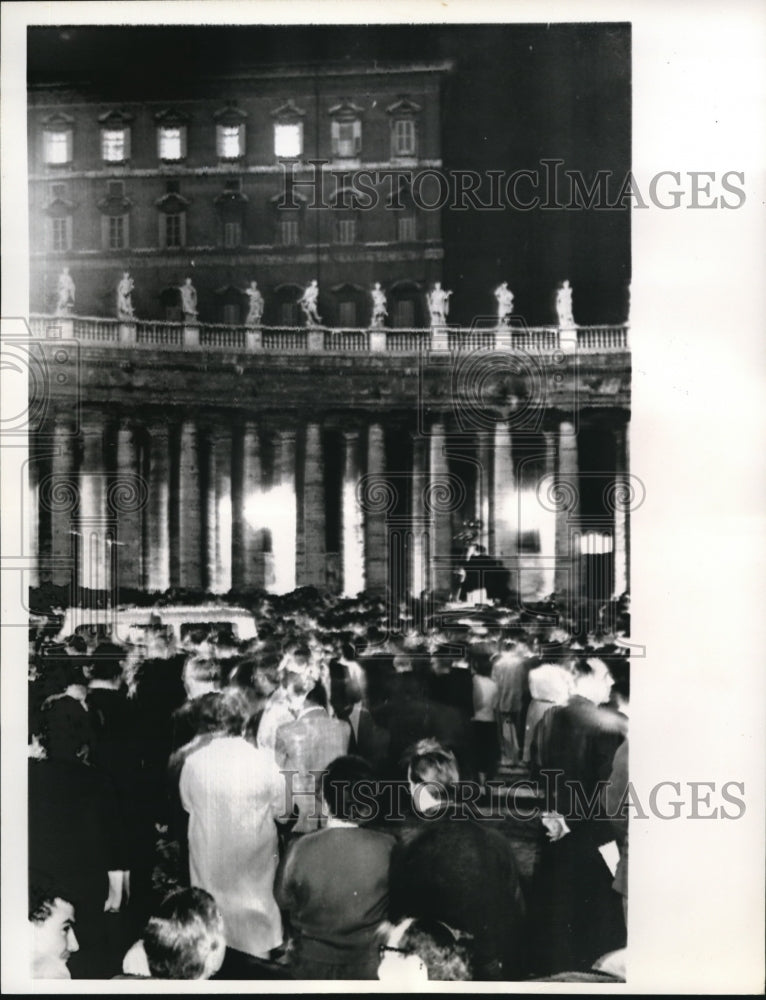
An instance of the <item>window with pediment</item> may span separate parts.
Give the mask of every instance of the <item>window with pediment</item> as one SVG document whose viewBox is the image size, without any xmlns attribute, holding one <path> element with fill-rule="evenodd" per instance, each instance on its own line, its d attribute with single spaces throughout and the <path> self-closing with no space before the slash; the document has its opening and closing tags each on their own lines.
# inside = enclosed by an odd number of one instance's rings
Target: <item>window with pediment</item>
<svg viewBox="0 0 766 1000">
<path fill-rule="evenodd" d="M 422 109 L 420 105 L 410 100 L 407 96 L 403 96 L 386 108 L 390 121 L 391 147 L 391 158 L 395 160 L 408 159 L 415 159 L 418 155 L 418 136 L 419 116 Z"/>
<path fill-rule="evenodd" d="M 171 109 L 160 111 L 155 117 L 157 132 L 157 157 L 162 162 L 178 162 L 184 160 L 187 155 L 187 138 L 188 116 Z"/>
<path fill-rule="evenodd" d="M 168 187 L 173 188 L 154 203 L 158 210 L 159 244 L 164 249 L 177 249 L 186 245 L 186 213 L 191 201 L 180 194 L 180 182 L 174 180 L 168 182 Z"/>
<path fill-rule="evenodd" d="M 304 136 L 303 121 L 306 111 L 298 106 L 291 99 L 272 111 L 271 115 L 274 120 L 273 135 L 274 155 L 279 159 L 297 159 L 303 155 Z"/>
<path fill-rule="evenodd" d="M 47 166 L 66 166 L 72 164 L 73 152 L 74 119 L 70 116 L 61 112 L 57 112 L 46 117 L 42 123 L 43 161 Z"/>
<path fill-rule="evenodd" d="M 214 114 L 216 125 L 216 143 L 217 155 L 220 160 L 231 161 L 243 159 L 245 152 L 246 126 L 247 114 L 232 103 Z"/>
<path fill-rule="evenodd" d="M 98 118 L 101 130 L 101 159 L 106 163 L 121 164 L 129 161 L 131 153 L 131 122 L 134 116 L 120 111 L 110 111 Z"/>
<path fill-rule="evenodd" d="M 337 159 L 352 159 L 357 158 L 361 155 L 362 147 L 362 109 L 347 98 L 328 109 L 331 120 L 331 148 L 332 156 Z"/>
</svg>

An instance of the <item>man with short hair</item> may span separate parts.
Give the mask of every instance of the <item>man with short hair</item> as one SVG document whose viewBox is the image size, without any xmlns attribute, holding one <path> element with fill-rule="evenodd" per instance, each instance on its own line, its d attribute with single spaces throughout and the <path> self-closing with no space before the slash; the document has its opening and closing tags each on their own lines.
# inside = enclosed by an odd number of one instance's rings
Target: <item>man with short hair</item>
<svg viewBox="0 0 766 1000">
<path fill-rule="evenodd" d="M 288 912 L 296 937 L 292 972 L 299 979 L 376 979 L 379 958 L 376 934 L 387 915 L 389 862 L 394 840 L 390 835 L 363 827 L 364 822 L 375 818 L 373 770 L 363 758 L 343 755 L 331 762 L 322 777 L 322 794 L 329 813 L 326 828 L 304 836 L 294 842 L 277 877 L 275 895 L 282 909 Z"/>
<path fill-rule="evenodd" d="M 611 887 L 613 878 L 598 848 L 613 839 L 615 833 L 601 810 L 600 783 L 608 780 L 616 751 L 625 738 L 627 719 L 606 706 L 614 682 L 608 664 L 599 657 L 577 659 L 573 666 L 574 692 L 567 704 L 554 706 L 541 719 L 533 735 L 531 757 L 548 793 L 547 812 L 543 818 L 549 841 L 543 845 L 533 897 L 538 906 L 536 939 L 542 947 L 537 963 L 541 974 L 588 970 L 599 956 L 625 945 L 625 929 L 620 904 Z"/>
<path fill-rule="evenodd" d="M 30 879 L 29 890 L 29 920 L 32 932 L 32 976 L 36 979 L 70 979 L 71 975 L 67 964 L 71 955 L 80 949 L 75 933 L 75 911 L 73 905 L 56 889 L 44 884 L 33 875 Z"/>
</svg>

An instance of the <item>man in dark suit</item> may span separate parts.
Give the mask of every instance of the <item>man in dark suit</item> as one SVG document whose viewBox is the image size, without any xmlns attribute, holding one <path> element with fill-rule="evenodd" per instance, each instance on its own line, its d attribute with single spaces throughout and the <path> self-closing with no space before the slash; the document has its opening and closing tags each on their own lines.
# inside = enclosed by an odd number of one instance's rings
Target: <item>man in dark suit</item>
<svg viewBox="0 0 766 1000">
<path fill-rule="evenodd" d="M 598 849 L 614 838 L 612 826 L 599 811 L 601 783 L 608 781 L 616 750 L 625 739 L 626 717 L 606 707 L 614 680 L 607 664 L 599 658 L 579 659 L 574 666 L 575 691 L 567 704 L 550 709 L 537 726 L 532 744 L 531 758 L 547 801 L 543 820 L 549 839 L 543 846 L 533 897 L 537 907 L 538 939 L 542 946 L 537 962 L 543 975 L 567 970 L 586 971 L 601 954 L 625 946 L 625 925 L 618 897 L 611 890 L 612 876 Z"/>
</svg>

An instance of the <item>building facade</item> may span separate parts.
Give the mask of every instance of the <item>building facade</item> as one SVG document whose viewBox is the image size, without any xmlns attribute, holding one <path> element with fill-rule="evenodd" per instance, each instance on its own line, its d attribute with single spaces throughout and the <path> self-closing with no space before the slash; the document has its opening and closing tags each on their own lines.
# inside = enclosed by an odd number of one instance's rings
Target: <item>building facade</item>
<svg viewBox="0 0 766 1000">
<path fill-rule="evenodd" d="M 441 170 L 442 84 L 449 63 L 379 67 L 296 68 L 205 80 L 158 100 L 105 102 L 85 86 L 30 88 L 31 322 L 48 388 L 31 446 L 30 483 L 37 560 L 34 580 L 93 591 L 190 589 L 221 594 L 255 587 L 279 593 L 309 585 L 344 593 L 453 596 L 467 530 L 508 575 L 508 588 L 522 602 L 549 596 L 604 600 L 629 590 L 629 515 L 642 498 L 629 470 L 630 357 L 625 326 L 577 327 L 573 318 L 533 329 L 498 316 L 465 330 L 429 316 L 425 296 L 442 277 L 441 212 L 422 210 L 432 195 L 412 190 L 412 178 Z M 116 317 L 116 286 L 126 271 L 133 277 L 133 315 Z M 313 280 L 319 288 L 318 322 L 303 319 L 297 299 Z M 262 317 L 249 322 L 247 286 L 256 280 L 265 300 Z M 66 267 L 76 288 L 71 305 L 61 309 L 58 280 Z M 386 297 L 386 315 L 373 323 L 371 290 L 378 281 Z M 197 308 L 185 310 L 180 288 L 191 277 Z"/>
<path fill-rule="evenodd" d="M 442 275 L 441 212 L 418 210 L 432 195 L 413 200 L 411 180 L 441 168 L 441 84 L 449 63 L 381 67 L 294 68 L 198 81 L 181 93 L 150 101 L 104 101 L 93 86 L 31 87 L 29 116 L 31 308 L 43 314 L 55 309 L 57 273 L 67 265 L 77 288 L 77 311 L 84 316 L 114 316 L 114 290 L 123 271 L 129 270 L 135 281 L 134 305 L 141 318 L 181 319 L 178 287 L 190 276 L 198 293 L 200 319 L 210 323 L 241 324 L 247 315 L 245 288 L 256 279 L 265 298 L 264 323 L 287 326 L 298 324 L 297 297 L 311 279 L 319 282 L 319 312 L 329 325 L 352 328 L 370 323 L 370 289 L 377 280 L 388 294 L 390 323 L 405 328 L 424 324 L 424 291 Z"/>
</svg>

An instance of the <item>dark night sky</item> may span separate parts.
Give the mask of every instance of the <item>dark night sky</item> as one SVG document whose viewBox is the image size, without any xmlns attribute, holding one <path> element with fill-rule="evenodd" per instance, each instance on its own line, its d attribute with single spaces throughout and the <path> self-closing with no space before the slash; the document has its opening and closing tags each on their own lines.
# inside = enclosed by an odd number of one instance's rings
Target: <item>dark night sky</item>
<svg viewBox="0 0 766 1000">
<path fill-rule="evenodd" d="M 537 24 L 533 25 L 438 25 L 270 27 L 103 27 L 30 28 L 28 51 L 28 79 L 34 83 L 74 80 L 94 84 L 104 99 L 135 99 L 182 92 L 190 83 L 223 67 L 228 72 L 260 65 L 348 60 L 354 62 L 452 58 L 457 63 L 444 92 L 443 158 L 446 170 L 539 170 L 542 157 L 563 159 L 563 169 L 582 171 L 588 179 L 598 170 L 611 170 L 610 199 L 615 197 L 631 163 L 631 27 L 626 24 Z M 493 288 L 504 279 L 515 293 L 515 312 L 532 324 L 552 321 L 556 283 L 568 277 L 574 288 L 574 318 L 581 323 L 618 322 L 627 318 L 627 289 L 630 279 L 630 210 L 506 209 L 498 212 L 444 210 L 445 284 L 454 290 L 451 321 L 470 322 L 473 314 L 494 314 Z"/>
</svg>

